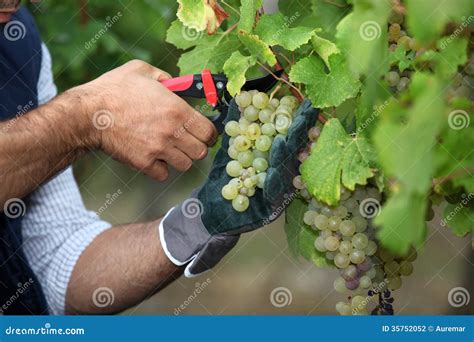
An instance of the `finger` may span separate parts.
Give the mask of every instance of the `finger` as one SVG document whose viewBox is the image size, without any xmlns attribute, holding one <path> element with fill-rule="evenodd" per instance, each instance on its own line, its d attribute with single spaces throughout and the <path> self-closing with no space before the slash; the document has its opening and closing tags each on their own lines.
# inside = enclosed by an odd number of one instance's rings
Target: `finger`
<svg viewBox="0 0 474 342">
<path fill-rule="evenodd" d="M 165 157 L 164 158 L 167 162 L 177 170 L 181 172 L 184 172 L 188 170 L 192 167 L 192 160 L 183 152 L 176 148 L 170 148 L 172 149 L 168 149 L 168 151 Z"/>
<path fill-rule="evenodd" d="M 155 161 L 143 169 L 142 171 L 149 176 L 160 182 L 165 181 L 168 177 L 169 173 L 167 165 L 164 161 L 158 160 Z"/>
<path fill-rule="evenodd" d="M 189 124 L 185 125 L 185 128 L 189 133 L 208 146 L 212 146 L 216 142 L 217 138 L 217 131 L 215 127 L 212 122 L 203 115 L 190 107 L 191 111 L 188 115 L 189 116 L 188 120 Z"/>
<path fill-rule="evenodd" d="M 151 78 L 158 81 L 161 81 L 172 78 L 170 74 L 143 61 L 137 60 L 131 62 L 138 67 L 137 68 L 139 69 L 142 74 Z"/>
<path fill-rule="evenodd" d="M 176 140 L 174 144 L 176 148 L 184 152 L 187 156 L 193 160 L 197 160 L 204 159 L 207 155 L 208 149 L 206 145 L 195 137 L 185 130 L 180 132 L 181 134 L 175 136 Z"/>
</svg>

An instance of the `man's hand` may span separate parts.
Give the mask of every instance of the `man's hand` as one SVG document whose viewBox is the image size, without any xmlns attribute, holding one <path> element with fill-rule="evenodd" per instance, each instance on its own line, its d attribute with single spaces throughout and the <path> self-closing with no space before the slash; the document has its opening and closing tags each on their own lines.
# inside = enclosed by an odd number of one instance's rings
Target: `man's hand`
<svg viewBox="0 0 474 342">
<path fill-rule="evenodd" d="M 134 60 L 105 74 L 92 82 L 70 90 L 94 95 L 94 110 L 88 113 L 88 118 L 91 122 L 93 139 L 97 146 L 118 160 L 132 166 L 161 181 L 167 178 L 168 172 L 167 165 L 169 164 L 179 171 L 187 171 L 192 165 L 192 161 L 205 158 L 207 154 L 207 147 L 215 142 L 217 133 L 212 123 L 196 110 L 166 88 L 160 82 L 172 76 L 142 61 Z"/>
</svg>

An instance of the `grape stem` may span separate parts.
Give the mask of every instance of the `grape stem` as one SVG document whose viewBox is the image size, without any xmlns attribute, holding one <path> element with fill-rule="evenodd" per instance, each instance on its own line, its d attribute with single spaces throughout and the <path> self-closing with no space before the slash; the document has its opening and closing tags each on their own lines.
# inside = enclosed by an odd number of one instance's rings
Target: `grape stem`
<svg viewBox="0 0 474 342">
<path fill-rule="evenodd" d="M 227 3 L 226 1 L 222 0 L 221 3 L 225 5 L 231 9 L 233 11 L 240 17 L 240 12 L 232 6 Z"/>
</svg>

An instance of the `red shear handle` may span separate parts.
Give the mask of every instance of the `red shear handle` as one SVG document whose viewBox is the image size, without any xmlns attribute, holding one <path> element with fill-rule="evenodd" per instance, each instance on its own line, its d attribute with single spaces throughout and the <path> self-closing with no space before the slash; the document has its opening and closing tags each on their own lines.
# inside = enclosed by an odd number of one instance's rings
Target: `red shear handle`
<svg viewBox="0 0 474 342">
<path fill-rule="evenodd" d="M 193 84 L 193 80 L 194 76 L 192 75 L 186 75 L 188 76 L 183 76 L 170 79 L 162 81 L 161 83 L 171 91 L 174 92 L 184 91 L 189 89 Z"/>
<path fill-rule="evenodd" d="M 213 77 L 209 69 L 204 69 L 201 74 L 205 96 L 208 104 L 209 104 L 214 107 L 217 105 L 218 101 L 218 96 L 216 88 Z"/>
</svg>

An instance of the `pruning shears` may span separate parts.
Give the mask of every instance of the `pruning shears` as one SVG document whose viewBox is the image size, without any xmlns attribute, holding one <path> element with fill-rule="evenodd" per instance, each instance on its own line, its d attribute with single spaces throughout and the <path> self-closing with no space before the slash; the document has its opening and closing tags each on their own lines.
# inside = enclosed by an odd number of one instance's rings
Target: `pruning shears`
<svg viewBox="0 0 474 342">
<path fill-rule="evenodd" d="M 230 100 L 232 99 L 226 88 L 228 81 L 227 77 L 222 74 L 212 74 L 209 69 L 205 69 L 199 74 L 182 76 L 163 81 L 162 84 L 180 97 L 188 97 L 206 99 L 207 103 L 215 109 L 219 111 L 219 114 L 209 118 L 215 126 L 219 134 L 223 132 L 224 128 L 224 122 L 226 118 Z M 274 72 L 265 76 L 253 79 L 247 81 L 242 88 L 244 90 L 250 90 L 254 89 L 263 92 L 268 92 L 277 82 L 276 77 L 282 76 L 283 70 L 272 71 Z"/>
</svg>

